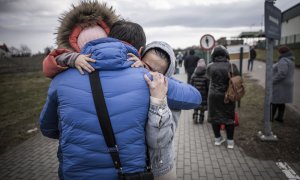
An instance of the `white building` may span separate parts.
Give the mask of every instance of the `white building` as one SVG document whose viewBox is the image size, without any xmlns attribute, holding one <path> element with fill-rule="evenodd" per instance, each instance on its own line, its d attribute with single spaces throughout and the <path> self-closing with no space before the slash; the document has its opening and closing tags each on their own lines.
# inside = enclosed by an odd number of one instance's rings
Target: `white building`
<svg viewBox="0 0 300 180">
<path fill-rule="evenodd" d="M 282 12 L 282 18 L 281 37 L 280 44 L 289 44 L 300 43 L 300 3 L 299 3 Z"/>
<path fill-rule="evenodd" d="M 5 44 L 1 45 L 0 46 L 0 59 L 7 57 L 11 57 L 11 52 L 10 54 L 9 50 Z"/>
</svg>

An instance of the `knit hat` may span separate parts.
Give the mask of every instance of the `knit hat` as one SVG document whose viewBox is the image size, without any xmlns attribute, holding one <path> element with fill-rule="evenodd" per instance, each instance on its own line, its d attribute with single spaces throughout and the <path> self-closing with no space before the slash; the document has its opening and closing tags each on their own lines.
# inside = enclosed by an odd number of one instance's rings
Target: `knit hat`
<svg viewBox="0 0 300 180">
<path fill-rule="evenodd" d="M 206 67 L 206 64 L 204 59 L 199 59 L 197 63 L 197 67 Z"/>
<path fill-rule="evenodd" d="M 281 55 L 282 54 L 289 52 L 291 50 L 287 47 L 289 46 L 284 46 L 286 45 L 279 47 L 278 51 Z"/>
<path fill-rule="evenodd" d="M 173 50 L 171 46 L 165 42 L 161 41 L 154 41 L 147 45 L 146 46 L 145 50 L 143 51 L 142 58 L 147 52 L 148 51 L 153 48 L 159 48 L 166 52 L 169 55 L 170 59 L 170 64 L 166 73 L 165 76 L 170 77 L 174 74 L 175 70 L 175 62 L 176 58 Z"/>
<path fill-rule="evenodd" d="M 107 36 L 107 35 L 103 29 L 99 26 L 96 25 L 96 26 L 87 27 L 82 30 L 79 35 L 77 41 L 77 43 L 80 49 L 82 49 L 87 42 L 100 38 L 108 37 Z"/>
</svg>

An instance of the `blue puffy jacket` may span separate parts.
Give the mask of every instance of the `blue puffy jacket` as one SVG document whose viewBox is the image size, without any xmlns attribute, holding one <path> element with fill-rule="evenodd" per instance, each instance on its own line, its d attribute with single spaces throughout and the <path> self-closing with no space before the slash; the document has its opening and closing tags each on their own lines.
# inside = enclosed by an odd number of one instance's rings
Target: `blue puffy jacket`
<svg viewBox="0 0 300 180">
<path fill-rule="evenodd" d="M 44 136 L 51 138 L 59 139 L 58 157 L 60 162 L 59 173 L 60 179 L 98 179 L 113 180 L 117 179 L 117 172 L 113 165 L 111 157 L 108 152 L 97 117 L 91 92 L 88 75 L 80 75 L 76 69 L 70 69 L 54 77 L 49 88 L 46 103 L 40 115 L 40 128 Z M 134 172 L 143 171 L 146 166 L 145 126 L 149 105 L 149 90 L 143 76 L 148 71 L 143 68 L 130 68 L 132 62 L 127 61 L 127 53 L 138 54 L 136 49 L 115 39 L 109 38 L 103 38 L 88 43 L 81 53 L 88 54 L 92 54 L 91 58 L 95 59 L 96 63 L 92 64 L 95 69 L 100 71 L 101 80 L 104 94 L 112 125 L 119 148 L 120 157 L 124 172 L 130 173 Z M 201 97 L 198 91 L 193 87 L 171 79 L 170 78 L 168 96 L 169 106 L 175 109 L 189 109 L 197 107 L 201 101 Z"/>
</svg>

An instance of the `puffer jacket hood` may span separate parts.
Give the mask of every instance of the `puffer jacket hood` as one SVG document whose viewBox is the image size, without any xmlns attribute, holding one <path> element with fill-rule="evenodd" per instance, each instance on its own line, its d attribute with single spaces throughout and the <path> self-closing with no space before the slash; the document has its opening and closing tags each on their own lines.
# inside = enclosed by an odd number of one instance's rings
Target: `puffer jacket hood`
<svg viewBox="0 0 300 180">
<path fill-rule="evenodd" d="M 146 46 L 145 50 L 143 52 L 142 56 L 143 56 L 151 49 L 155 48 L 159 48 L 166 52 L 169 55 L 170 59 L 170 64 L 166 73 L 165 76 L 170 77 L 174 74 L 175 70 L 175 64 L 176 58 L 173 50 L 171 46 L 165 42 L 161 41 L 154 41 L 147 45 Z"/>
<path fill-rule="evenodd" d="M 82 28 L 95 25 L 100 25 L 104 29 L 109 28 L 119 19 L 112 7 L 108 7 L 105 3 L 100 3 L 96 1 L 86 0 L 81 2 L 78 6 L 72 5 L 72 9 L 69 11 L 64 13 L 59 19 L 60 25 L 57 33 L 56 42 L 59 48 L 64 48 L 72 50 L 77 51 L 70 43 L 70 37 L 74 28 L 78 26 Z M 104 22 L 107 27 L 103 27 L 103 24 L 99 24 L 101 21 Z"/>
</svg>

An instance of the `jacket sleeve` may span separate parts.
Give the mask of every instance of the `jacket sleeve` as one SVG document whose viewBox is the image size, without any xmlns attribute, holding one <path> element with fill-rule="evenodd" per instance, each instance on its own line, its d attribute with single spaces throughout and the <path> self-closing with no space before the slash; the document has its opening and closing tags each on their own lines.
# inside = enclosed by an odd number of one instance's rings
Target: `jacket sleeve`
<svg viewBox="0 0 300 180">
<path fill-rule="evenodd" d="M 55 58 L 58 65 L 63 66 L 61 67 L 66 67 L 66 66 L 74 68 L 75 66 L 75 62 L 77 58 L 80 54 L 81 53 L 71 52 L 67 52 L 59 55 Z"/>
<path fill-rule="evenodd" d="M 285 78 L 288 73 L 288 62 L 287 64 L 286 60 L 281 60 L 279 61 L 277 66 L 278 70 L 273 76 L 273 84 L 277 83 Z"/>
<path fill-rule="evenodd" d="M 54 49 L 49 55 L 44 58 L 43 63 L 43 72 L 46 77 L 52 78 L 54 77 L 61 72 L 67 69 L 68 69 L 68 67 L 64 67 L 57 64 L 56 59 L 56 57 L 64 53 L 70 52 L 70 50 L 64 49 Z"/>
<path fill-rule="evenodd" d="M 202 100 L 202 98 L 200 92 L 194 87 L 188 84 L 179 81 L 169 77 L 168 81 L 168 85 L 167 100 L 169 108 L 173 110 L 185 110 L 197 108 L 201 104 Z"/>
<path fill-rule="evenodd" d="M 49 88 L 46 102 L 40 115 L 39 123 L 40 127 L 40 129 L 43 135 L 50 138 L 57 139 L 59 138 L 58 118 L 57 109 L 58 106 L 57 99 L 56 91 L 53 86 L 53 84 L 52 82 Z"/>
<path fill-rule="evenodd" d="M 150 106 L 148 114 L 148 121 L 146 125 L 146 133 L 147 145 L 152 148 L 155 149 L 159 149 L 166 146 L 171 143 L 175 135 L 176 130 L 178 121 L 180 115 L 180 111 L 171 111 L 167 105 L 166 100 L 161 104 L 160 105 L 154 104 L 152 100 L 150 100 Z"/>
</svg>

